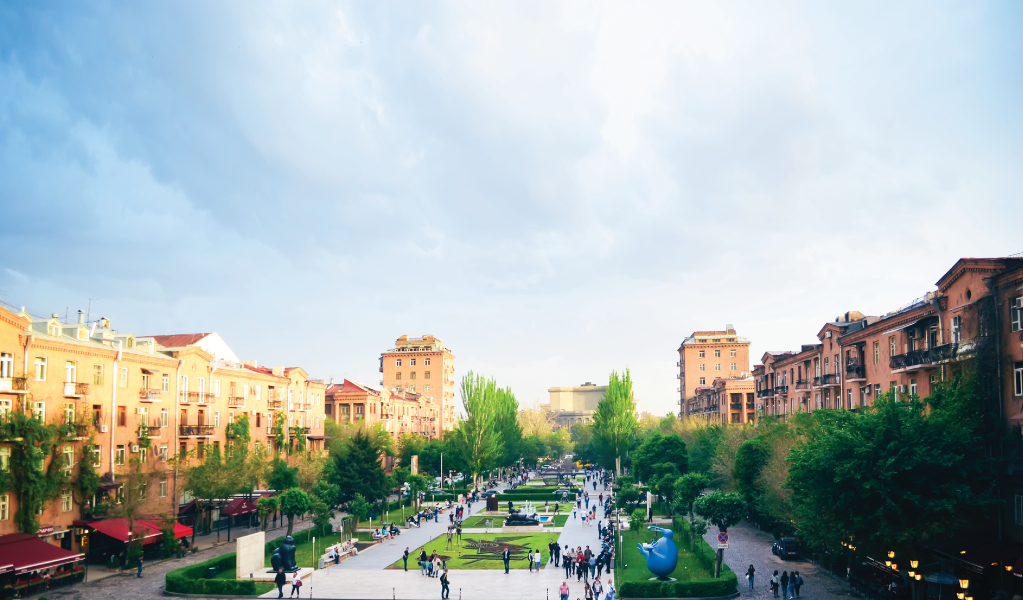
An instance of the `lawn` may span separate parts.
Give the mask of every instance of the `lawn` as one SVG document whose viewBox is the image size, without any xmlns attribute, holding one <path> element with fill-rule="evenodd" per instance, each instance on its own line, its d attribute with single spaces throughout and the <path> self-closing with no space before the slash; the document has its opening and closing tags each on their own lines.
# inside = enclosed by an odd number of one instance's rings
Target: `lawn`
<svg viewBox="0 0 1023 600">
<path fill-rule="evenodd" d="M 510 568 L 515 569 L 529 569 L 526 557 L 530 549 L 540 550 L 543 555 L 542 563 L 546 563 L 548 556 L 547 546 L 552 540 L 557 541 L 557 535 L 550 533 L 527 533 L 523 534 L 503 533 L 492 533 L 488 534 L 463 534 L 461 542 L 453 541 L 451 548 L 447 548 L 446 535 L 439 536 L 424 546 L 428 557 L 435 550 L 442 561 L 446 560 L 448 569 L 470 569 L 474 570 L 493 569 L 503 569 L 502 552 L 505 546 L 511 551 Z M 420 552 L 420 547 L 410 551 L 410 563 L 414 564 Z M 401 569 L 403 562 L 399 559 L 388 568 Z"/>
<path fill-rule="evenodd" d="M 640 541 L 650 543 L 655 534 L 646 530 L 637 532 L 626 530 L 622 532 L 622 546 L 620 550 L 620 558 L 615 560 L 616 576 L 619 582 L 632 581 L 648 581 L 653 575 L 646 567 L 646 558 L 639 551 L 637 546 Z M 681 582 L 713 578 L 713 572 L 707 569 L 704 562 L 696 555 L 689 551 L 685 536 L 682 531 L 675 531 L 674 540 L 679 548 L 679 560 L 675 571 L 669 576 L 677 579 Z M 698 543 L 697 552 L 701 549 Z M 623 567 L 629 564 L 629 568 Z"/>
<path fill-rule="evenodd" d="M 300 567 L 304 567 L 317 568 L 319 557 L 323 555 L 327 546 L 340 542 L 342 538 L 340 533 L 332 533 L 325 536 L 312 536 L 316 538 L 316 552 L 314 556 L 311 537 L 307 537 L 306 532 L 303 532 L 295 537 L 296 553 L 295 552 L 296 564 Z M 268 544 L 265 553 L 265 563 L 269 568 L 270 562 L 270 558 L 273 551 Z"/>
<path fill-rule="evenodd" d="M 487 526 L 485 522 L 488 519 L 492 521 L 491 528 L 500 528 L 504 524 L 505 517 L 501 516 L 487 516 L 473 516 L 463 521 L 462 528 L 483 528 Z M 547 526 L 560 527 L 564 527 L 571 515 L 565 514 L 554 515 L 554 521 L 544 524 Z"/>
</svg>

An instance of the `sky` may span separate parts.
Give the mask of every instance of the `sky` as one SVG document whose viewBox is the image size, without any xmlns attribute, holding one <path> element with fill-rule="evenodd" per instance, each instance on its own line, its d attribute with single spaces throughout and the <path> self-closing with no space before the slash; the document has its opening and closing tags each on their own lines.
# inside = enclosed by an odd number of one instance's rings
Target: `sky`
<svg viewBox="0 0 1023 600">
<path fill-rule="evenodd" d="M 456 354 L 457 377 L 472 369 L 512 388 L 523 406 L 547 400 L 547 387 L 607 382 L 610 371 L 630 368 L 640 409 L 660 415 L 677 409 L 677 348 L 689 332 L 733 325 L 752 342 L 751 356 L 813 342 L 822 323 L 848 310 L 881 315 L 927 292 L 958 257 L 1023 253 L 1019 222 L 1023 200 L 1023 8 L 1019 2 L 439 2 L 225 2 L 5 2 L 0 8 L 0 300 L 38 315 L 86 310 L 135 335 L 218 331 L 240 357 L 268 365 L 303 366 L 312 376 L 379 383 L 378 358 L 400 335 L 434 334 Z"/>
</svg>

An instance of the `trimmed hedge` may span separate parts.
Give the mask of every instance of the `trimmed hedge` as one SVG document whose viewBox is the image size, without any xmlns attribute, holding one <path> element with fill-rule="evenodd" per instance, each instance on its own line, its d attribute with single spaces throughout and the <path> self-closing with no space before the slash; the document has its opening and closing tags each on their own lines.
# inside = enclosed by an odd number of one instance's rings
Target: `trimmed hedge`
<svg viewBox="0 0 1023 600">
<path fill-rule="evenodd" d="M 530 493 L 502 493 L 497 496 L 500 501 L 507 502 L 508 500 L 517 501 L 523 501 L 527 500 L 538 501 L 553 501 L 557 499 L 553 493 L 537 492 Z M 574 497 L 569 500 L 560 501 L 563 503 L 574 503 Z"/>
<path fill-rule="evenodd" d="M 165 589 L 170 592 L 196 594 L 233 595 L 247 595 L 254 596 L 265 591 L 257 588 L 255 581 L 249 580 L 219 579 L 205 579 L 207 569 L 214 567 L 218 573 L 229 569 L 233 571 L 236 567 L 236 553 L 230 553 L 194 565 L 168 572 L 165 577 Z"/>
</svg>

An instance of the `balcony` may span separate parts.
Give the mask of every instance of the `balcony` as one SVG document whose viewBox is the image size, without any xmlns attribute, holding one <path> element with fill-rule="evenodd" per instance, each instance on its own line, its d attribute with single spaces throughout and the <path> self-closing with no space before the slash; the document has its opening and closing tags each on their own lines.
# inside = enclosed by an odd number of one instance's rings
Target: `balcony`
<svg viewBox="0 0 1023 600">
<path fill-rule="evenodd" d="M 269 410 L 281 410 L 283 407 L 283 402 L 280 400 L 268 400 L 267 406 Z"/>
<path fill-rule="evenodd" d="M 28 392 L 28 377 L 8 377 L 6 378 L 0 378 L 0 393 L 24 394 Z"/>
<path fill-rule="evenodd" d="M 245 397 L 234 396 L 229 396 L 227 400 L 227 407 L 245 407 Z"/>
<path fill-rule="evenodd" d="M 64 382 L 64 391 L 63 395 L 66 397 L 70 397 L 79 398 L 83 396 L 87 396 L 89 393 L 89 383 Z"/>
<path fill-rule="evenodd" d="M 151 424 L 147 425 L 143 423 L 139 427 L 138 436 L 141 437 L 145 436 L 150 437 L 160 437 L 163 429 L 163 426 L 159 420 L 154 420 Z"/>
<path fill-rule="evenodd" d="M 795 390 L 810 390 L 810 380 L 797 380 L 795 384 Z"/>
<path fill-rule="evenodd" d="M 290 433 L 291 437 L 302 435 L 308 435 L 310 431 L 309 427 L 292 426 L 290 429 Z"/>
<path fill-rule="evenodd" d="M 162 390 L 158 388 L 155 389 L 151 388 L 140 388 L 139 395 L 140 401 L 149 402 L 156 402 L 160 401 L 159 395 L 161 394 Z"/>
<path fill-rule="evenodd" d="M 767 388 L 757 391 L 758 397 L 771 397 L 775 395 L 775 388 Z"/>
<path fill-rule="evenodd" d="M 210 425 L 179 425 L 179 435 L 183 437 L 206 436 L 214 435 L 214 426 Z"/>
<path fill-rule="evenodd" d="M 730 410 L 733 411 L 741 411 L 742 409 L 742 404 L 740 403 L 734 403 L 729 405 Z"/>
<path fill-rule="evenodd" d="M 184 391 L 179 394 L 180 398 L 180 403 L 184 404 L 205 402 L 204 393 L 201 397 L 200 392 L 194 391 Z"/>
<path fill-rule="evenodd" d="M 891 356 L 889 366 L 893 372 L 906 372 L 932 368 L 944 361 L 955 358 L 958 344 L 946 344 L 927 349 L 919 350 L 900 355 Z"/>
<path fill-rule="evenodd" d="M 788 385 L 784 385 L 780 386 L 777 386 L 774 388 L 775 394 L 780 395 L 787 395 L 788 391 Z"/>
<path fill-rule="evenodd" d="M 754 411 L 755 409 L 755 404 L 753 403 L 747 403 L 746 406 L 746 410 L 749 411 Z"/>
<path fill-rule="evenodd" d="M 827 374 L 822 377 L 822 384 L 824 387 L 841 386 L 841 375 L 836 373 L 837 374 Z"/>
<path fill-rule="evenodd" d="M 865 366 L 855 362 L 848 362 L 846 365 L 846 377 L 847 383 L 862 381 L 866 381 Z"/>
</svg>

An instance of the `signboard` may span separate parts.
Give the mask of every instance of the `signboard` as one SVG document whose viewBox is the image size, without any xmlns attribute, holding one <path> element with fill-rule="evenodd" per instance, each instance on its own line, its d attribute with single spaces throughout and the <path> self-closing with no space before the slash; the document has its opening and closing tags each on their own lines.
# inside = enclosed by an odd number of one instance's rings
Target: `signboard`
<svg viewBox="0 0 1023 600">
<path fill-rule="evenodd" d="M 418 455 L 412 455 L 410 463 L 410 474 L 414 475 L 418 475 Z"/>
<path fill-rule="evenodd" d="M 44 525 L 40 526 L 37 532 L 38 535 L 48 535 L 54 533 L 54 526 L 50 525 Z"/>
<path fill-rule="evenodd" d="M 723 531 L 718 533 L 717 537 L 718 543 L 718 549 L 727 549 L 729 537 L 727 533 Z"/>
</svg>

